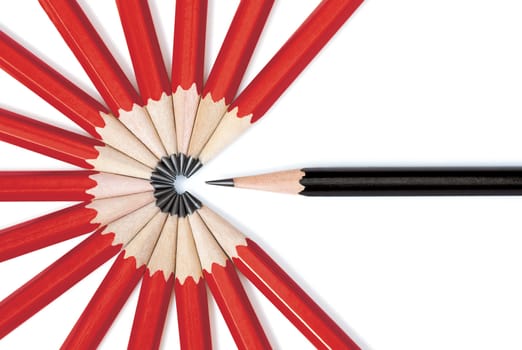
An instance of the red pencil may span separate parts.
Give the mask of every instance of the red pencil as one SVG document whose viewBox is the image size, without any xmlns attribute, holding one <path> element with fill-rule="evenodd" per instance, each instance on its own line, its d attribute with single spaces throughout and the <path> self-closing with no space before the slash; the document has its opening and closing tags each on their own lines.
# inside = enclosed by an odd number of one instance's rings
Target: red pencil
<svg viewBox="0 0 522 350">
<path fill-rule="evenodd" d="M 189 219 L 205 279 L 224 318 L 236 344 L 239 349 L 271 349 L 270 344 L 241 283 L 233 264 L 227 257 L 196 211 Z"/>
<path fill-rule="evenodd" d="M 100 171 L 125 175 L 147 179 L 151 177 L 151 169 L 100 141 L 77 134 L 0 108 L 0 140 L 61 160 L 86 169 L 92 169 Z"/>
<path fill-rule="evenodd" d="M 166 220 L 160 236 L 149 261 L 142 282 L 131 334 L 128 345 L 128 349 L 159 349 L 165 322 L 173 288 L 174 282 L 175 259 L 177 234 L 177 216 L 169 216 Z"/>
<path fill-rule="evenodd" d="M 138 282 L 142 277 L 166 218 L 166 214 L 159 212 L 146 225 L 130 242 L 120 254 L 93 296 L 61 347 L 62 350 L 69 349 L 95 349 L 101 341 Z"/>
<path fill-rule="evenodd" d="M 26 283 L 0 302 L 0 339 L 45 307 L 120 251 L 136 234 L 158 211 L 157 207 L 152 203 L 130 214 L 111 223 L 105 228 L 99 230 Z"/>
<path fill-rule="evenodd" d="M 212 348 L 209 316 L 206 286 L 202 275 L 202 271 L 191 229 L 187 217 L 180 217 L 178 220 L 178 238 L 176 258 L 175 287 L 175 295 L 177 311 L 180 343 L 180 348 L 184 350 L 204 350 Z"/>
<path fill-rule="evenodd" d="M 121 21 L 141 96 L 168 154 L 173 154 L 177 153 L 176 135 L 172 102 L 171 86 L 154 26 L 152 17 L 147 0 L 116 0 Z"/>
<path fill-rule="evenodd" d="M 66 0 L 39 0 L 41 5 L 72 51 L 113 113 L 118 116 L 120 121 L 131 131 L 159 158 L 165 156 L 166 152 L 147 112 L 142 103 L 141 99 L 99 35 L 77 2 Z"/>
<path fill-rule="evenodd" d="M 148 180 L 92 171 L 9 171 L 0 173 L 0 201 L 85 201 L 120 196 L 137 193 L 152 191 L 153 188 Z"/>
<path fill-rule="evenodd" d="M 4 33 L 0 31 L 0 67 L 80 126 L 95 138 L 99 139 L 144 164 L 152 168 L 157 164 L 158 159 L 139 140 L 100 103 L 21 45 Z"/>
<path fill-rule="evenodd" d="M 208 0 L 177 0 L 176 4 L 172 71 L 172 87 L 178 147 L 178 151 L 183 154 L 187 153 L 193 126 L 200 97 L 203 81 L 206 25 Z"/>
<path fill-rule="evenodd" d="M 127 196 L 97 200 L 90 202 L 85 202 L 0 230 L 0 262 L 19 256 L 38 249 L 88 233 L 142 207 L 155 201 L 151 191 Z"/>
<path fill-rule="evenodd" d="M 229 223 L 206 207 L 202 207 L 198 212 L 218 242 L 240 271 L 312 342 L 317 349 L 346 349 L 355 350 L 360 348 L 353 341 L 306 293 L 291 277 L 287 274 L 255 243 L 246 237 Z"/>
<path fill-rule="evenodd" d="M 229 107 L 223 118 L 199 156 L 200 162 L 206 163 L 241 134 L 252 124 L 259 120 L 324 46 L 336 32 L 347 20 L 364 0 L 323 0 L 312 13 L 260 72 Z"/>
<path fill-rule="evenodd" d="M 228 106 L 234 98 L 268 17 L 275 0 L 260 0 L 258 1 L 241 1 L 238 7 L 204 87 L 201 100 L 198 109 L 194 129 L 192 133 L 188 155 L 196 159 L 217 126 Z"/>
</svg>

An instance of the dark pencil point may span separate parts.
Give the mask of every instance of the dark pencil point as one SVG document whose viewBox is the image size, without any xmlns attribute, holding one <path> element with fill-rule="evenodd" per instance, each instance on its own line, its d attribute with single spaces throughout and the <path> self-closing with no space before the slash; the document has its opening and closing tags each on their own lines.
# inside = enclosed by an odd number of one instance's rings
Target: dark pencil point
<svg viewBox="0 0 522 350">
<path fill-rule="evenodd" d="M 210 185 L 223 186 L 230 187 L 234 187 L 234 180 L 231 178 L 227 179 L 215 180 L 210 181 L 206 181 L 206 183 Z"/>
<path fill-rule="evenodd" d="M 187 169 L 186 177 L 189 178 L 194 174 L 200 169 L 201 169 L 203 165 L 199 160 L 200 159 L 194 159 L 195 161 L 189 169 Z"/>
</svg>

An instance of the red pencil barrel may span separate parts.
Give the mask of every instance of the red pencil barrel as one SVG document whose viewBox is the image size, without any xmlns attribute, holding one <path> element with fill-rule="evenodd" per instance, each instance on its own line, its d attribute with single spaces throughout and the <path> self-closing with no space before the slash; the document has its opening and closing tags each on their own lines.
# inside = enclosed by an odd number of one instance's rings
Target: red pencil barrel
<svg viewBox="0 0 522 350">
<path fill-rule="evenodd" d="M 360 349 L 356 343 L 307 295 L 305 291 L 268 256 L 256 243 L 247 239 L 248 245 L 237 247 L 238 257 L 233 258 L 234 263 L 241 272 L 277 307 L 312 343 L 317 349 L 341 349 L 356 350 Z"/>
<path fill-rule="evenodd" d="M 142 105 L 141 100 L 122 70 L 78 3 L 70 0 L 38 0 L 72 51 L 113 113 L 117 116 L 120 108 L 127 111 L 131 110 L 134 103 Z"/>
<path fill-rule="evenodd" d="M 114 235 L 97 232 L 85 240 L 65 255 L 37 275 L 6 298 L 0 302 L 0 339 L 6 335 L 46 306 L 113 256 L 120 250 L 121 246 L 112 246 Z"/>
<path fill-rule="evenodd" d="M 86 191 L 98 185 L 90 176 L 98 173 L 93 171 L 62 171 L 44 172 L 22 171 L 14 171 L 12 172 L 0 172 L 0 201 L 87 201 L 93 199 L 93 195 L 87 193 Z"/>
<path fill-rule="evenodd" d="M 93 209 L 86 208 L 87 203 L 82 203 L 41 217 L 0 230 L 0 262 L 22 255 L 77 236 L 91 232 L 100 226 L 96 223 L 91 223 L 98 213 Z"/>
<path fill-rule="evenodd" d="M 207 292 L 204 280 L 202 278 L 196 283 L 192 277 L 187 277 L 182 285 L 178 279 L 175 280 L 175 294 L 180 342 L 180 348 L 183 350 L 201 350 L 212 349 L 209 315 L 208 310 Z"/>
<path fill-rule="evenodd" d="M 206 25 L 208 0 L 177 0 L 176 4 L 172 72 L 172 91 L 176 91 L 179 85 L 187 91 L 195 82 L 198 93 L 201 93 L 203 78 L 204 61 L 206 30 Z"/>
<path fill-rule="evenodd" d="M 281 48 L 269 62 L 232 104 L 229 108 L 229 112 L 236 107 L 240 108 L 237 116 L 242 117 L 253 114 L 251 121 L 253 123 L 262 117 L 265 113 L 304 69 L 359 6 L 364 0 L 323 0 L 314 11 Z"/>
<path fill-rule="evenodd" d="M 91 169 L 94 167 L 84 160 L 96 159 L 99 154 L 95 147 L 105 145 L 100 141 L 93 139 L 44 123 L 38 121 L 0 108 L 0 140 L 5 141 L 24 148 L 79 166 L 86 169 Z"/>
<path fill-rule="evenodd" d="M 122 252 L 118 257 L 75 325 L 64 342 L 61 348 L 63 350 L 69 349 L 74 350 L 88 350 L 95 349 L 99 344 L 145 271 L 145 266 L 136 267 L 136 261 L 134 257 L 124 258 L 125 252 Z"/>
<path fill-rule="evenodd" d="M 170 95 L 170 83 L 161 51 L 154 25 L 152 17 L 147 0 L 116 0 L 119 13 L 133 65 L 136 78 L 142 99 L 146 102 L 148 99 L 159 100 L 163 91 Z"/>
<path fill-rule="evenodd" d="M 217 264 L 213 264 L 211 273 L 203 269 L 205 279 L 215 299 L 236 344 L 239 349 L 271 349 L 271 346 L 240 281 L 234 266 L 231 261 L 228 260 L 225 267 Z"/>
<path fill-rule="evenodd" d="M 226 36 L 206 82 L 202 96 L 211 93 L 214 101 L 218 101 L 225 97 L 225 105 L 230 104 L 236 93 L 258 41 L 274 2 L 274 0 L 260 0 L 256 1 L 241 1 L 231 23 Z"/>
<path fill-rule="evenodd" d="M 159 349 L 165 322 L 172 292 L 174 281 L 174 277 L 172 273 L 166 281 L 163 272 L 158 271 L 151 276 L 147 268 L 142 281 L 141 288 L 129 342 L 128 346 L 128 350 Z"/>
<path fill-rule="evenodd" d="M 67 79 L 32 53 L 26 49 L 3 32 L 0 32 L 0 67 L 84 129 L 96 138 L 100 137 L 94 128 L 106 125 L 99 112 L 108 113 L 107 109 L 101 104 Z"/>
</svg>

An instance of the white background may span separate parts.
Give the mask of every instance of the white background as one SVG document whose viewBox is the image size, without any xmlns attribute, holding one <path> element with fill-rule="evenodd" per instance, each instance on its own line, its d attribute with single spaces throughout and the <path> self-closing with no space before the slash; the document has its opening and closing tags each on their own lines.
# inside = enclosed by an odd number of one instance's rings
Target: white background
<svg viewBox="0 0 522 350">
<path fill-rule="evenodd" d="M 522 165 L 522 44 L 522 2 L 515 0 L 423 0 L 368 0 L 267 114 L 265 118 L 185 185 L 263 246 L 365 349 L 522 349 L 522 266 L 520 216 L 522 197 L 428 198 L 309 198 L 205 186 L 203 180 L 308 166 Z M 0 27 L 99 99 L 91 83 L 35 0 L 0 1 Z M 110 261 L 0 342 L 0 349 L 58 349 L 110 266 Z M 319 0 L 277 1 L 243 84 L 248 83 L 315 6 Z M 81 241 L 82 237 L 0 264 L 0 300 Z M 81 132 L 76 126 L 5 73 L 0 73 L 0 106 Z M 308 349 L 311 345 L 250 284 L 245 284 L 275 349 Z M 81 0 L 83 6 L 130 77 L 132 70 L 114 1 Z M 210 69 L 238 1 L 210 1 L 206 71 Z M 2 143 L 0 147 L 0 169 L 73 169 L 69 165 Z M 0 203 L 0 227 L 5 227 L 65 207 L 70 203 Z M 171 63 L 174 1 L 150 1 L 167 63 Z M 125 349 L 138 292 L 134 293 L 101 345 L 103 349 Z M 235 348 L 219 312 L 212 301 L 213 342 L 218 349 Z M 178 347 L 176 318 L 172 309 L 164 336 L 164 349 Z"/>
</svg>

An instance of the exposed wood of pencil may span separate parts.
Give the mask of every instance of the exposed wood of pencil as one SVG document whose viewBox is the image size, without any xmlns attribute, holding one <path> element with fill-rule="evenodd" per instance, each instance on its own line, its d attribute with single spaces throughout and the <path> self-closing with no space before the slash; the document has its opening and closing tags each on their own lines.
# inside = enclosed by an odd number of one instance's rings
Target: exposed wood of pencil
<svg viewBox="0 0 522 350">
<path fill-rule="evenodd" d="M 215 181 L 216 184 L 232 185 L 236 187 L 312 196 L 384 196 L 433 195 L 437 196 L 446 195 L 522 195 L 522 167 L 489 167 L 445 168 L 441 167 L 421 168 L 410 167 L 398 168 L 389 168 L 307 168 Z"/>
<path fill-rule="evenodd" d="M 61 160 L 86 169 L 92 169 L 100 171 L 148 179 L 151 174 L 151 169 L 100 141 L 59 128 L 0 108 L 0 140 Z"/>
<path fill-rule="evenodd" d="M 178 240 L 176 257 L 175 288 L 175 293 L 180 343 L 181 350 L 204 350 L 212 348 L 208 303 L 206 286 L 202 275 L 202 271 L 190 225 L 186 217 L 180 217 L 178 220 Z"/>
<path fill-rule="evenodd" d="M 177 153 L 177 148 L 175 126 L 171 92 L 171 86 L 156 33 L 151 13 L 146 0 L 116 0 L 120 16 L 140 93 L 162 142 L 168 154 Z"/>
<path fill-rule="evenodd" d="M 258 41 L 274 2 L 274 0 L 261 0 L 259 1 L 241 1 L 237 9 L 204 87 L 196 118 L 188 152 L 190 156 L 197 157 L 212 134 L 236 93 Z"/>
<path fill-rule="evenodd" d="M 200 98 L 203 81 L 207 13 L 208 0 L 178 0 L 176 2 L 172 74 L 173 103 L 175 115 L 178 149 L 182 153 L 187 153 L 194 122 Z"/>
<path fill-rule="evenodd" d="M 206 163 L 224 148 L 238 137 L 253 123 L 259 120 L 303 70 L 364 0 L 323 0 L 312 13 L 303 23 L 231 105 L 210 139 L 200 154 L 199 159 L 202 163 Z"/>
<path fill-rule="evenodd" d="M 93 349 L 97 347 L 145 271 L 146 265 L 151 255 L 165 220 L 165 214 L 160 212 L 153 217 L 120 254 L 95 293 L 64 342 L 61 349 Z"/>
<path fill-rule="evenodd" d="M 154 202 L 154 196 L 149 192 L 125 196 L 98 200 L 83 203 L 73 206 L 0 230 L 0 262 L 22 255 L 35 250 L 91 232 L 98 228 L 132 212 L 137 209 L 150 203 Z"/>
<path fill-rule="evenodd" d="M 158 160 L 145 145 L 120 122 L 101 104 L 58 72 L 4 33 L 0 31 L 0 67 L 84 129 L 97 139 L 101 139 L 106 143 L 144 164 L 150 167 L 154 167 Z"/>
<path fill-rule="evenodd" d="M 159 349 L 174 283 L 175 258 L 177 234 L 177 217 L 173 216 L 169 216 L 166 220 L 160 236 L 152 254 L 142 281 L 140 292 L 129 342 L 128 349 L 132 350 L 151 349 Z"/>
<path fill-rule="evenodd" d="M 119 196 L 150 191 L 154 190 L 149 181 L 142 179 L 106 173 L 101 173 L 93 171 L 9 171 L 0 173 L 0 201 L 85 201 Z"/>
<path fill-rule="evenodd" d="M 6 335 L 35 314 L 120 251 L 121 247 L 127 244 L 142 227 L 157 213 L 158 209 L 152 203 L 129 214 L 111 223 L 105 228 L 99 230 L 26 283 L 0 302 L 0 312 L 3 316 L 0 320 L 0 339 Z"/>
<path fill-rule="evenodd" d="M 118 116 L 120 121 L 140 139 L 159 159 L 166 154 L 163 145 L 146 110 L 143 106 L 141 99 L 124 73 L 78 3 L 74 1 L 62 0 L 38 0 L 43 8 L 70 48 L 113 113 Z"/>
<path fill-rule="evenodd" d="M 271 349 L 270 343 L 259 321 L 236 272 L 235 268 L 200 217 L 197 212 L 189 216 L 190 223 L 203 271 L 204 277 L 212 293 L 236 344 L 239 349 Z"/>
<path fill-rule="evenodd" d="M 198 212 L 218 242 L 240 271 L 311 341 L 315 347 L 322 349 L 348 349 L 355 350 L 359 348 L 355 343 L 307 294 L 292 278 L 255 243 L 246 237 L 229 223 L 206 207 L 202 207 Z"/>
</svg>

